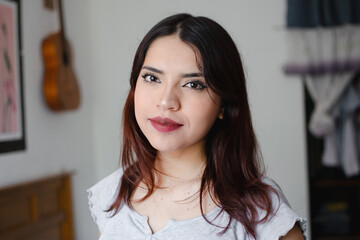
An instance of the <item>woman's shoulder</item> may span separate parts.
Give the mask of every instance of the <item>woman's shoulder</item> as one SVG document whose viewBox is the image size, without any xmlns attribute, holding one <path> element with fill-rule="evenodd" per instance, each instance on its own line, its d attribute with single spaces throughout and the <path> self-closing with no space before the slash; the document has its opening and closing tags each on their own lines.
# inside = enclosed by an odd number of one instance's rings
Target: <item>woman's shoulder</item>
<svg viewBox="0 0 360 240">
<path fill-rule="evenodd" d="M 99 181 L 94 185 L 88 189 L 88 190 L 100 188 L 103 189 L 105 188 L 107 191 L 112 190 L 113 190 L 114 186 L 116 188 L 123 174 L 123 169 L 120 167 L 115 171 L 110 174 Z"/>
<path fill-rule="evenodd" d="M 266 184 L 271 186 L 275 191 L 276 192 L 271 192 L 272 199 L 273 201 L 276 200 L 280 203 L 282 203 L 286 204 L 290 206 L 290 204 L 284 194 L 281 188 L 277 182 L 271 178 L 266 176 L 265 175 L 262 179 L 262 182 Z M 273 203 L 274 205 L 274 202 Z"/>
<path fill-rule="evenodd" d="M 94 196 L 98 196 L 102 198 L 102 200 L 112 200 L 117 191 L 119 187 L 121 178 L 123 174 L 123 172 L 122 168 L 120 168 L 115 171 L 109 175 L 105 177 L 98 182 L 87 190 L 88 194 Z"/>
<path fill-rule="evenodd" d="M 268 177 L 263 177 L 262 182 L 266 184 L 271 186 L 276 192 L 271 191 L 270 193 L 272 204 L 272 212 L 266 220 L 259 223 L 256 227 L 257 239 L 263 240 L 274 239 L 278 239 L 282 236 L 285 236 L 293 227 L 297 222 L 301 229 L 305 238 L 306 225 L 307 221 L 306 219 L 300 216 L 293 210 L 283 192 L 280 186 L 272 179 Z M 258 209 L 259 219 L 262 219 L 266 214 L 265 210 Z M 243 230 L 242 223 L 236 222 L 234 227 L 238 229 L 238 231 Z"/>
<path fill-rule="evenodd" d="M 121 167 L 114 172 L 104 178 L 88 189 L 87 188 L 88 196 L 89 206 L 91 214 L 94 220 L 98 226 L 100 231 L 101 231 L 107 219 L 111 215 L 107 211 L 110 207 L 116 198 L 120 184 L 121 179 L 123 171 Z"/>
</svg>

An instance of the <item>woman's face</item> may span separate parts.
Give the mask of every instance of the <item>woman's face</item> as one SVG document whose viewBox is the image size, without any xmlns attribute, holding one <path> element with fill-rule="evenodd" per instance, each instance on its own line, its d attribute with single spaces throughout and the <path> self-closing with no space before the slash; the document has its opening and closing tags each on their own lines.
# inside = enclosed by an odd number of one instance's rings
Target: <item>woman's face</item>
<svg viewBox="0 0 360 240">
<path fill-rule="evenodd" d="M 197 57 L 200 64 L 201 62 L 200 57 L 195 55 L 196 50 L 178 38 L 176 34 L 156 39 L 150 46 L 147 53 L 141 70 L 137 80 L 134 99 L 135 103 L 135 114 L 138 125 L 152 146 L 159 151 L 168 152 L 186 151 L 195 147 L 203 148 L 204 140 L 217 117 L 219 116 L 221 107 L 221 99 L 207 86 L 202 73 L 198 68 Z"/>
</svg>

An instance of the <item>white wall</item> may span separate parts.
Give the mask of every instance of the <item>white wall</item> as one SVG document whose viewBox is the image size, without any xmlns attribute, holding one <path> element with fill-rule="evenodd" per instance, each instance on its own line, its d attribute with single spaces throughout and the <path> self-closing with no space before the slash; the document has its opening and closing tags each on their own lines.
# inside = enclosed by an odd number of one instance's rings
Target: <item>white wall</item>
<svg viewBox="0 0 360 240">
<path fill-rule="evenodd" d="M 75 221 L 77 239 L 97 239 L 97 230 L 88 213 L 85 189 L 117 168 L 119 155 L 121 112 L 129 86 L 128 82 L 133 57 L 138 44 L 146 32 L 161 19 L 173 13 L 184 12 L 211 17 L 225 27 L 236 42 L 243 58 L 247 74 L 250 99 L 256 132 L 260 142 L 268 174 L 279 183 L 294 209 L 302 216 L 308 217 L 308 203 L 303 102 L 302 88 L 299 79 L 289 79 L 280 71 L 286 58 L 285 47 L 285 0 L 268 1 L 236 0 L 217 1 L 213 0 L 182 1 L 170 0 L 135 1 L 131 0 L 64 0 L 68 36 L 74 51 L 74 64 L 83 95 L 81 108 L 74 112 L 55 114 L 46 109 L 41 94 L 41 86 L 43 67 L 40 51 L 41 39 L 57 27 L 56 15 L 43 9 L 41 0 L 23 0 L 23 15 L 24 71 L 27 147 L 27 151 L 0 155 L 0 186 L 3 186 L 67 170 L 75 170 L 73 189 Z"/>
</svg>

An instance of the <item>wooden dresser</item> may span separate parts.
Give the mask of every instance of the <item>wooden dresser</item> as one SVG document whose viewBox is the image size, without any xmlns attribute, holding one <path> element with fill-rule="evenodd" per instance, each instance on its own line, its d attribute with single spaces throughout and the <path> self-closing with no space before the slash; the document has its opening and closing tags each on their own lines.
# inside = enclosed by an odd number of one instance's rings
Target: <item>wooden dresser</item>
<svg viewBox="0 0 360 240">
<path fill-rule="evenodd" d="M 63 174 L 6 188 L 0 189 L 0 240 L 74 240 L 72 213 L 71 186 L 71 174 Z"/>
</svg>

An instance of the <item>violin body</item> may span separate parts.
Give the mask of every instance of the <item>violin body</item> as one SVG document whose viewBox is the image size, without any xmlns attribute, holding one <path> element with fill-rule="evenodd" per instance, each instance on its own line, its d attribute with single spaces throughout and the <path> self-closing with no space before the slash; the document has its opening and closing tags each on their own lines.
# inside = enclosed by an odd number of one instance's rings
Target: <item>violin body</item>
<svg viewBox="0 0 360 240">
<path fill-rule="evenodd" d="M 76 78 L 72 65 L 72 56 L 70 46 L 67 40 L 63 38 L 63 34 L 61 31 L 56 33 L 51 34 L 44 39 L 42 43 L 42 53 L 44 62 L 45 70 L 43 82 L 43 91 L 46 102 L 50 109 L 55 111 L 72 110 L 78 108 L 80 101 L 79 87 Z"/>
</svg>

